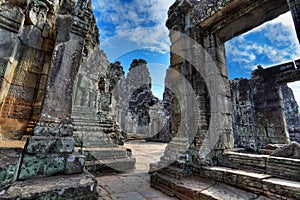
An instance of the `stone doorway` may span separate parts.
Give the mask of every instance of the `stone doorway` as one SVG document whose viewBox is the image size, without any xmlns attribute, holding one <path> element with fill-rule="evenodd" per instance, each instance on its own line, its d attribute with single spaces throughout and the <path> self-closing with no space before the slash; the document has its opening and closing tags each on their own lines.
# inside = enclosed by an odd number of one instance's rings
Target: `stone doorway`
<svg viewBox="0 0 300 200">
<path fill-rule="evenodd" d="M 292 73 L 297 67 L 293 59 L 297 58 L 296 54 L 298 42 L 291 13 L 287 12 L 269 22 L 264 23 L 248 32 L 237 36 L 225 43 L 226 58 L 231 58 L 226 61 L 229 71 L 229 76 L 233 107 L 233 129 L 236 148 L 245 148 L 251 151 L 257 151 L 258 149 L 265 148 L 267 144 L 278 143 L 286 143 L 289 137 L 289 127 L 299 126 L 298 104 L 295 100 L 296 96 L 288 86 L 285 81 L 278 83 L 277 79 L 280 79 L 282 72 L 275 72 L 277 68 L 285 68 L 286 73 Z M 280 38 L 281 33 L 286 39 L 284 44 L 278 43 L 276 37 Z M 291 141 L 295 141 L 294 136 L 292 132 Z M 278 77 L 271 81 L 270 76 Z M 268 75 L 263 75 L 264 69 L 268 73 Z M 260 36 L 258 41 L 254 36 Z M 279 62 L 281 66 L 276 66 L 279 64 L 273 64 Z M 275 30 L 280 27 L 280 31 Z M 292 128 L 293 132 L 295 132 L 295 128 Z M 270 116 L 277 116 L 277 118 L 272 117 Z M 266 68 L 274 68 L 269 70 Z"/>
</svg>

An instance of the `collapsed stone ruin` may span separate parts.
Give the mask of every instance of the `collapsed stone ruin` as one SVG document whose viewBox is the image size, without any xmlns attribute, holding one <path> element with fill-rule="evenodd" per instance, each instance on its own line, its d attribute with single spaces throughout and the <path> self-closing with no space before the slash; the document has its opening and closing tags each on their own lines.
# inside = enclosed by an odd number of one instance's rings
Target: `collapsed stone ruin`
<svg viewBox="0 0 300 200">
<path fill-rule="evenodd" d="M 120 171 L 132 169 L 136 161 L 130 150 L 120 146 L 126 133 L 146 134 L 149 140 L 169 142 L 159 162 L 151 165 L 151 185 L 169 195 L 185 199 L 300 199 L 299 144 L 289 141 L 299 141 L 299 121 L 298 108 L 291 91 L 285 84 L 300 79 L 300 60 L 264 69 L 260 67 L 253 72 L 250 80 L 244 79 L 228 80 L 224 43 L 234 37 L 291 10 L 299 40 L 300 37 L 300 3 L 295 0 L 228 0 L 224 1 L 214 0 L 206 1 L 178 0 L 170 7 L 166 24 L 170 31 L 171 49 L 171 67 L 166 71 L 164 101 L 160 102 L 151 93 L 151 79 L 145 60 L 133 60 L 126 78 L 120 63 L 109 63 L 104 53 L 99 48 L 99 34 L 89 0 L 9 0 L 0 2 L 0 64 L 0 140 L 26 140 L 26 147 L 0 148 L 0 199 L 98 199 L 95 175 L 105 173 L 107 167 Z"/>
</svg>

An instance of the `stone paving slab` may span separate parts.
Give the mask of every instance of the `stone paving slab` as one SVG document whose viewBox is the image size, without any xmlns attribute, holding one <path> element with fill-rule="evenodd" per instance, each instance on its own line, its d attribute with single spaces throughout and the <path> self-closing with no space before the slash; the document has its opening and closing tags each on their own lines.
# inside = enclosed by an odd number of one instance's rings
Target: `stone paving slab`
<svg viewBox="0 0 300 200">
<path fill-rule="evenodd" d="M 175 199 L 177 198 L 170 197 L 153 188 L 150 187 L 149 179 L 151 179 L 147 173 L 143 173 L 139 174 L 140 173 L 118 174 L 116 173 L 114 174 L 98 177 L 97 178 L 98 183 L 100 191 L 100 199 L 125 200 L 140 200 L 138 199 L 144 200 L 163 199 L 168 200 Z"/>
<path fill-rule="evenodd" d="M 127 143 L 126 142 L 125 147 L 131 149 L 134 157 L 136 158 L 136 162 L 135 169 L 129 172 L 117 173 L 108 174 L 104 176 L 98 176 L 97 179 L 100 192 L 100 198 L 98 199 L 105 200 L 167 200 L 178 199 L 174 197 L 170 197 L 155 189 L 150 186 L 150 177 L 148 173 L 149 169 L 149 164 L 153 162 L 158 162 L 160 158 L 163 154 L 166 144 L 160 143 L 156 143 L 140 141 L 131 141 Z"/>
</svg>

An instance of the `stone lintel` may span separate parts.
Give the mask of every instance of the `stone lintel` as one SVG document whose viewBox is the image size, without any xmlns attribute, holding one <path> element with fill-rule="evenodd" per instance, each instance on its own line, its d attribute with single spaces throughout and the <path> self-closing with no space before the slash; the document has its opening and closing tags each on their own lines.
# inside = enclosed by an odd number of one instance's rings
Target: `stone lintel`
<svg viewBox="0 0 300 200">
<path fill-rule="evenodd" d="M 218 8 L 214 10 L 212 9 L 212 13 L 208 14 L 205 20 L 199 20 L 196 15 L 190 20 L 196 23 L 195 24 L 210 32 L 217 32 L 218 35 L 223 42 L 227 41 L 234 37 L 238 35 L 246 32 L 258 26 L 263 23 L 273 19 L 286 12 L 290 10 L 289 9 L 286 0 L 273 0 L 269 1 L 253 0 L 248 1 L 242 0 L 237 1 L 233 1 L 229 4 L 224 6 L 222 9 Z M 193 13 L 201 12 L 199 7 L 195 6 Z"/>
</svg>

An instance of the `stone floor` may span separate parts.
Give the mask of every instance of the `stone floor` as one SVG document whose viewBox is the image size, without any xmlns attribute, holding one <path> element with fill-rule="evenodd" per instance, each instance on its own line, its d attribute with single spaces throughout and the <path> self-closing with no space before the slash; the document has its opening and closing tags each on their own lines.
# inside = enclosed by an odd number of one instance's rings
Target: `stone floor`
<svg viewBox="0 0 300 200">
<path fill-rule="evenodd" d="M 116 173 L 98 177 L 97 178 L 101 196 L 100 199 L 115 200 L 166 200 L 177 199 L 168 196 L 164 194 L 157 190 L 150 187 L 150 177 L 148 173 L 149 169 L 149 163 L 157 162 L 162 155 L 167 144 L 145 142 L 141 140 L 139 141 L 131 141 L 126 143 L 124 146 L 131 149 L 133 154 L 136 159 L 136 169 L 130 172 Z"/>
</svg>

